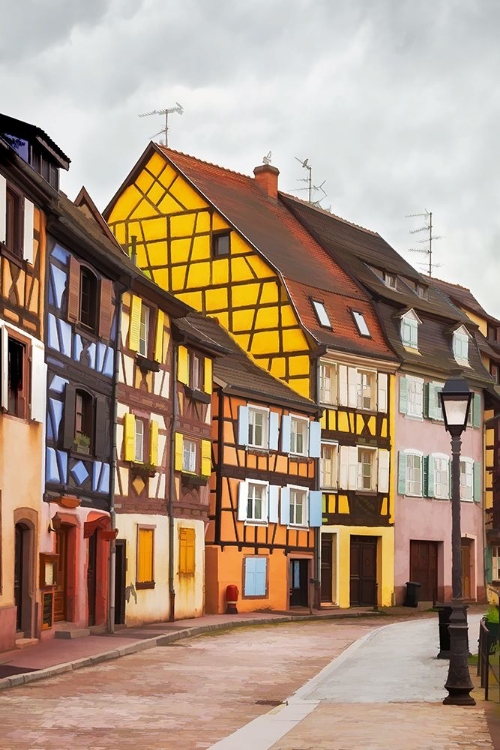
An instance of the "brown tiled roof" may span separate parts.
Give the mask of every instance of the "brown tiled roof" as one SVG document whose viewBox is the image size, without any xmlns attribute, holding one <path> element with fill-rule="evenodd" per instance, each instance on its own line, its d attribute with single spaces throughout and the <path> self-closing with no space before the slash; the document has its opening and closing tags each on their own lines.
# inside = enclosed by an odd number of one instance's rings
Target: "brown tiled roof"
<svg viewBox="0 0 500 750">
<path fill-rule="evenodd" d="M 317 409 L 316 405 L 310 400 L 301 396 L 283 382 L 275 378 L 268 372 L 255 363 L 239 346 L 235 341 L 220 325 L 215 319 L 194 312 L 175 321 L 175 325 L 180 329 L 200 337 L 200 342 L 211 346 L 214 350 L 218 349 L 218 353 L 214 361 L 214 377 L 223 384 L 223 389 L 228 392 L 234 392 L 254 399 L 274 403 L 294 405 L 295 409 L 301 409 L 310 413 L 315 413 Z"/>
<path fill-rule="evenodd" d="M 318 343 L 361 353 L 368 349 L 371 356 L 393 358 L 374 315 L 368 295 L 326 252 L 294 216 L 278 201 L 270 199 L 253 178 L 207 163 L 188 155 L 160 146 L 160 150 L 212 205 L 280 272 L 285 281 L 303 324 L 311 333 Z M 332 320 L 333 331 L 321 327 L 316 319 L 308 295 L 323 300 Z M 349 311 L 361 307 L 373 336 L 370 340 L 360 337 Z M 343 323 L 340 329 L 335 322 L 341 318 Z"/>
<path fill-rule="evenodd" d="M 444 292 L 452 301 L 456 305 L 469 311 L 490 322 L 494 325 L 500 326 L 500 321 L 487 313 L 468 288 L 432 277 L 424 276 L 428 283 Z"/>
</svg>

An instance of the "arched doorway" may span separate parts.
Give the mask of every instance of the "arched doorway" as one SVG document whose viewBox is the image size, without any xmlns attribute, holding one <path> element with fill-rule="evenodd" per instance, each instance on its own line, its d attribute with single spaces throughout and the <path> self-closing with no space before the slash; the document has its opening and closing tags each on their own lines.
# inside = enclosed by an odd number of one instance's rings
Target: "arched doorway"
<svg viewBox="0 0 500 750">
<path fill-rule="evenodd" d="M 30 583 L 31 567 L 30 563 L 31 555 L 31 529 L 27 524 L 20 522 L 15 524 L 15 554 L 14 577 L 14 600 L 16 608 L 16 630 L 19 637 L 30 637 L 32 628 L 31 617 L 31 598 Z"/>
</svg>

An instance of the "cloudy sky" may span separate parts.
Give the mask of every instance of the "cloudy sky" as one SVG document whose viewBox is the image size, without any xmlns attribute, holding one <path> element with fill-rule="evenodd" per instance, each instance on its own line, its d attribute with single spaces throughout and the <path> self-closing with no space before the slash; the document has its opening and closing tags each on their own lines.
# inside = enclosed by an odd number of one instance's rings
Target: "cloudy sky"
<svg viewBox="0 0 500 750">
<path fill-rule="evenodd" d="M 404 218 L 407 214 L 432 211 L 436 235 L 444 235 L 435 245 L 436 276 L 469 286 L 488 311 L 500 318 L 500 298 L 497 292 L 500 266 L 499 154 L 500 108 L 500 4 L 495 0 L 84 0 L 16 0 L 3 7 L 0 31 L 0 110 L 43 127 L 73 161 L 61 187 L 73 198 L 84 183 L 102 210 L 162 122 L 159 117 L 138 118 L 138 113 L 183 104 L 184 115 L 170 115 L 169 146 L 247 174 L 272 150 L 272 163 L 280 169 L 280 188 L 304 198 L 306 172 L 295 158 L 310 159 L 315 186 L 325 182 L 324 208 L 379 232 L 415 265 L 427 257 L 406 252 L 423 235 L 409 236 L 424 220 Z"/>
</svg>

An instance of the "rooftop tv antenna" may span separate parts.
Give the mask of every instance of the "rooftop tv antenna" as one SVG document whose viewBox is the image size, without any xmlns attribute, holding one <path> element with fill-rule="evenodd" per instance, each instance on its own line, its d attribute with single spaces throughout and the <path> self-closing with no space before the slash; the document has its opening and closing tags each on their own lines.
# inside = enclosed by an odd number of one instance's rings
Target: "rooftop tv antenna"
<svg viewBox="0 0 500 750">
<path fill-rule="evenodd" d="M 433 213 L 426 210 L 425 208 L 424 213 L 418 213 L 406 215 L 406 218 L 419 217 L 424 217 L 426 223 L 418 229 L 410 230 L 410 234 L 417 234 L 423 232 L 427 232 L 429 236 L 425 239 L 416 241 L 420 244 L 426 244 L 427 248 L 409 248 L 410 252 L 426 253 L 428 257 L 428 265 L 426 262 L 425 266 L 429 276 L 432 277 L 433 269 L 440 267 L 440 264 L 433 264 L 432 258 L 433 250 L 433 242 L 442 238 L 442 236 L 433 236 L 433 225 L 432 221 Z"/>
<path fill-rule="evenodd" d="M 318 186 L 314 185 L 312 181 L 312 169 L 307 157 L 304 161 L 295 156 L 295 158 L 302 166 L 304 168 L 308 170 L 308 176 L 305 178 L 299 178 L 299 181 L 307 182 L 307 188 L 300 188 L 297 190 L 303 190 L 307 189 L 308 193 L 308 202 L 312 205 L 319 206 L 321 201 L 327 194 L 323 187 L 326 182 L 326 179 Z M 323 194 L 318 200 L 313 200 L 313 190 L 315 193 L 319 191 Z"/>
<path fill-rule="evenodd" d="M 158 135 L 165 134 L 165 146 L 168 147 L 168 118 L 169 114 L 176 113 L 182 115 L 184 110 L 180 103 L 176 102 L 176 107 L 166 108 L 162 110 L 154 110 L 150 112 L 144 113 L 137 115 L 140 117 L 144 117 L 154 115 L 160 115 L 165 116 L 165 127 L 158 132 L 154 134 L 151 138 L 152 139 L 158 136 Z"/>
<path fill-rule="evenodd" d="M 271 163 L 272 157 L 272 153 L 270 150 L 267 155 L 263 157 L 263 159 L 262 160 L 264 165 L 270 165 Z"/>
</svg>

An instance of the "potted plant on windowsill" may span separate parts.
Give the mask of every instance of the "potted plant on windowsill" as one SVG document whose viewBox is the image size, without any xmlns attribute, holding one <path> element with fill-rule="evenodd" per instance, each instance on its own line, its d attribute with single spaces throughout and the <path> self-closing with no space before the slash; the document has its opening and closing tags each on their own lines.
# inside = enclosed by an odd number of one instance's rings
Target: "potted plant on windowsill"
<svg viewBox="0 0 500 750">
<path fill-rule="evenodd" d="M 131 469 L 132 473 L 136 476 L 140 476 L 143 478 L 152 478 L 156 475 L 157 467 L 150 463 L 137 463 L 133 462 L 131 465 Z"/>
<path fill-rule="evenodd" d="M 194 473 L 186 472 L 182 471 L 181 474 L 181 480 L 183 485 L 195 487 L 201 486 L 205 486 L 209 480 L 208 476 L 199 475 Z"/>
<path fill-rule="evenodd" d="M 75 452 L 82 454 L 89 455 L 90 453 L 90 444 L 91 442 L 90 437 L 85 434 L 81 433 L 75 436 L 73 447 Z"/>
</svg>

